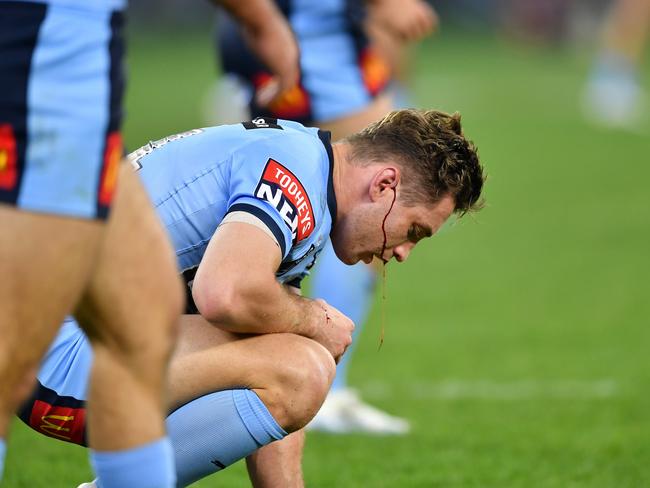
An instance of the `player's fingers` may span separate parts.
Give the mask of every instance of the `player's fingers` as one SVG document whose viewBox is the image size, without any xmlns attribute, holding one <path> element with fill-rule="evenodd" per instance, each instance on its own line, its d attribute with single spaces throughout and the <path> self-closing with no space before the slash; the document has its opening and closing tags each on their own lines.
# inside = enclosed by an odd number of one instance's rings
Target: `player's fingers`
<svg viewBox="0 0 650 488">
<path fill-rule="evenodd" d="M 422 39 L 432 33 L 433 27 L 433 21 L 432 17 L 430 17 L 428 9 L 421 9 L 418 13 L 414 23 L 412 33 L 413 35 L 411 40 L 413 41 Z"/>
<path fill-rule="evenodd" d="M 425 35 L 430 35 L 437 30 L 439 21 L 435 11 L 427 7 L 423 12 L 423 18 L 425 30 Z"/>
</svg>

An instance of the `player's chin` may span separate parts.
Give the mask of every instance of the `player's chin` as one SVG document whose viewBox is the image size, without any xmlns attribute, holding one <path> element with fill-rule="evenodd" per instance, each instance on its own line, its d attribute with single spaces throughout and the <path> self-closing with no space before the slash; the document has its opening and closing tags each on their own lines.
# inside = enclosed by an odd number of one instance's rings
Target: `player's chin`
<svg viewBox="0 0 650 488">
<path fill-rule="evenodd" d="M 362 255 L 358 261 L 362 261 L 366 264 L 371 264 L 374 258 L 374 254 L 370 253 L 365 253 L 367 254 Z"/>
<path fill-rule="evenodd" d="M 357 254 L 351 255 L 345 254 L 347 255 L 337 255 L 340 261 L 347 265 L 354 265 L 362 261 L 366 262 L 365 261 L 364 256 L 366 255 L 362 254 L 356 255 Z"/>
</svg>

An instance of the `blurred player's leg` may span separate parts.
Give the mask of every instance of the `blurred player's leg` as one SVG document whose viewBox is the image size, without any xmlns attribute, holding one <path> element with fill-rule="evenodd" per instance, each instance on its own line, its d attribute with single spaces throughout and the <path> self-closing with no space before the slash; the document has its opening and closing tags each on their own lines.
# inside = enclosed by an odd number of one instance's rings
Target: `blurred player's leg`
<svg viewBox="0 0 650 488">
<path fill-rule="evenodd" d="M 33 2 L 0 2 L 0 201 L 22 209 L 1 208 L 0 268 L 3 278 L 0 285 L 0 332 L 3 336 L 0 369 L 3 379 L 0 393 L 2 430 L 21 397 L 21 384 L 31 368 L 35 369 L 41 356 L 63 318 L 79 304 L 78 313 L 98 344 L 96 383 L 94 390 L 91 442 L 101 449 L 121 449 L 113 455 L 104 455 L 96 465 L 104 486 L 173 486 L 173 460 L 171 450 L 144 444 L 159 440 L 163 434 L 161 396 L 164 362 L 170 348 L 170 328 L 173 315 L 179 312 L 180 290 L 174 288 L 174 257 L 159 247 L 167 241 L 142 190 L 133 189 L 135 177 L 124 172 L 114 214 L 107 225 L 99 222 L 107 217 L 113 198 L 122 152 L 120 130 L 123 87 L 123 14 L 106 6 L 75 7 Z M 117 439 L 112 422 L 124 423 L 129 433 Z M 153 336 L 144 340 L 141 328 Z"/>
<path fill-rule="evenodd" d="M 5 437 L 10 416 L 33 384 L 30 380 L 46 347 L 54 335 L 64 315 L 73 308 L 88 280 L 104 231 L 101 221 L 107 215 L 113 188 L 111 148 L 119 150 L 119 133 L 114 131 L 111 93 L 119 94 L 122 86 L 110 76 L 119 72 L 107 47 L 115 40 L 112 20 L 119 21 L 119 13 L 107 11 L 90 15 L 82 9 L 63 9 L 33 2 L 0 2 L 0 204 L 0 306 L 3 311 L 0 321 L 0 426 L 0 437 Z"/>
<path fill-rule="evenodd" d="M 0 271 L 0 308 L 4 311 L 0 316 L 0 376 L 0 437 L 6 438 L 9 421 L 19 404 L 30 391 L 32 383 L 28 378 L 36 367 L 66 313 L 74 306 L 86 282 L 97 252 L 97 245 L 103 232 L 102 225 L 96 222 L 26 213 L 4 205 L 0 205 Z"/>
<path fill-rule="evenodd" d="M 171 248 L 140 182 L 128 164 L 123 164 L 112 213 L 94 273 L 75 315 L 93 343 L 94 359 L 88 396 L 89 408 L 88 426 L 89 442 L 93 449 L 92 460 L 102 487 L 139 486 L 172 486 L 174 477 L 171 446 L 165 436 L 164 423 L 164 390 L 166 365 L 174 339 L 174 326 L 181 309 L 181 289 Z"/>
<path fill-rule="evenodd" d="M 618 0 L 613 3 L 611 10 L 605 20 L 603 28 L 601 49 L 585 89 L 583 100 L 585 113 L 590 121 L 603 126 L 611 127 L 633 128 L 647 116 L 646 95 L 641 87 L 639 71 L 650 28 L 650 0 Z"/>
<path fill-rule="evenodd" d="M 336 375 L 329 394 L 320 411 L 309 425 L 308 429 L 333 433 L 364 432 L 379 434 L 402 434 L 408 432 L 410 426 L 406 420 L 390 415 L 362 402 L 356 392 L 348 386 L 348 369 L 360 331 L 367 318 L 370 308 L 373 303 L 376 278 L 376 273 L 372 267 L 361 263 L 353 266 L 346 266 L 336 256 L 329 243 L 319 258 L 312 285 L 312 296 L 323 299 L 340 310 L 353 320 L 356 325 L 352 349 L 348 350 L 336 367 Z"/>
</svg>

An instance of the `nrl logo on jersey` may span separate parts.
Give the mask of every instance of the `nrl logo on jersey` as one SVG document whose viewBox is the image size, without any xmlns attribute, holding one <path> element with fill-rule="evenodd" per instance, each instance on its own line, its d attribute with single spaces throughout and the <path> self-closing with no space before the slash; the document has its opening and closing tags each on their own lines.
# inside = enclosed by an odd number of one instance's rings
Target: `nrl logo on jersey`
<svg viewBox="0 0 650 488">
<path fill-rule="evenodd" d="M 293 241 L 298 242 L 308 237 L 313 231 L 315 227 L 315 221 L 311 204 L 308 196 L 304 188 L 296 176 L 282 165 L 270 157 L 255 191 L 255 196 L 268 202 L 277 209 L 284 221 L 291 231 Z"/>
</svg>

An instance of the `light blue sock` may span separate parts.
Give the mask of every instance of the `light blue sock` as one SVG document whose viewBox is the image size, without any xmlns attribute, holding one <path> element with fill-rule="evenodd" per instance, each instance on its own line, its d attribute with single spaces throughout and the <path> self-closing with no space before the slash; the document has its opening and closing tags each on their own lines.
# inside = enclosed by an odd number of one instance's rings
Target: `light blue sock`
<svg viewBox="0 0 650 488">
<path fill-rule="evenodd" d="M 0 480 L 2 480 L 4 466 L 4 462 L 6 450 L 6 444 L 4 439 L 0 437 Z"/>
<path fill-rule="evenodd" d="M 336 375 L 331 388 L 331 392 L 346 387 L 349 364 L 354 351 L 354 346 L 368 315 L 374 295 L 375 273 L 370 267 L 362 263 L 352 266 L 347 266 L 337 258 L 329 241 L 319 258 L 317 268 L 314 273 L 312 284 L 312 297 L 321 298 L 348 316 L 355 324 L 355 328 L 352 345 L 344 355 L 337 366 Z"/>
<path fill-rule="evenodd" d="M 224 468 L 239 460 L 244 458 L 259 448 L 275 440 L 279 440 L 288 435 L 277 423 L 255 392 L 245 389 L 236 389 L 217 392 L 203 396 L 186 404 L 175 411 L 167 418 L 167 428 L 174 450 L 178 482 L 177 487 L 183 487 Z"/>
<path fill-rule="evenodd" d="M 116 451 L 91 451 L 90 457 L 92 466 L 98 478 L 96 482 L 98 488 L 171 488 L 175 486 L 175 477 L 172 446 L 169 439 L 166 437 L 159 440 L 131 449 Z"/>
</svg>

